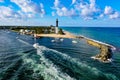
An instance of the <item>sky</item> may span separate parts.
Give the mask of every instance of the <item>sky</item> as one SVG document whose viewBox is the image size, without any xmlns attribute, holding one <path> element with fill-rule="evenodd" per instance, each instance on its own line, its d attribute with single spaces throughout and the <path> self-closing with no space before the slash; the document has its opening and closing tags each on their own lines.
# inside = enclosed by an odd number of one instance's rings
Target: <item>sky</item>
<svg viewBox="0 0 120 80">
<path fill-rule="evenodd" d="M 59 26 L 70 26 L 93 27 L 120 27 L 120 0 L 0 0 L 0 25 L 16 25 L 37 26 L 43 26 L 55 25 L 56 18 L 58 18 L 59 22 Z"/>
</svg>

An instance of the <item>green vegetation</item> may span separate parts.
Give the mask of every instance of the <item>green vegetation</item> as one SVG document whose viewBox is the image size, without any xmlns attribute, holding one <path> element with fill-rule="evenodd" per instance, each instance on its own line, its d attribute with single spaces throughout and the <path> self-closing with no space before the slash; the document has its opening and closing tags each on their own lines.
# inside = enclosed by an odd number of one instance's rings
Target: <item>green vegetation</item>
<svg viewBox="0 0 120 80">
<path fill-rule="evenodd" d="M 51 27 L 15 27 L 10 30 L 19 31 L 22 29 L 25 30 L 29 30 L 34 32 L 38 34 L 44 33 L 48 34 L 46 33 L 51 33 L 50 29 L 51 31 Z"/>
<path fill-rule="evenodd" d="M 26 30 L 30 30 L 32 34 L 34 32 L 38 34 L 43 34 L 41 33 L 46 34 L 50 34 L 55 33 L 55 26 L 51 25 L 49 26 L 0 26 L 0 29 L 8 29 L 12 30 L 16 32 L 19 32 L 21 29 Z M 64 33 L 62 29 L 60 27 L 58 34 L 62 34 L 63 36 Z"/>
<path fill-rule="evenodd" d="M 64 33 L 62 29 L 60 27 L 58 34 L 60 34 L 64 35 Z"/>
<path fill-rule="evenodd" d="M 10 26 L 0 26 L 0 29 L 10 29 L 12 27 Z"/>
</svg>

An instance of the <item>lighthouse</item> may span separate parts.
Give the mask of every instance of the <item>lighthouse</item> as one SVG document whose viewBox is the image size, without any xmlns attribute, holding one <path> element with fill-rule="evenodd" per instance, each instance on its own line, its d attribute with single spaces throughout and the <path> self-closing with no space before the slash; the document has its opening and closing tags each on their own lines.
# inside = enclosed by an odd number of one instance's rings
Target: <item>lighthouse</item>
<svg viewBox="0 0 120 80">
<path fill-rule="evenodd" d="M 56 22 L 55 33 L 58 34 L 58 19 L 56 19 Z"/>
</svg>

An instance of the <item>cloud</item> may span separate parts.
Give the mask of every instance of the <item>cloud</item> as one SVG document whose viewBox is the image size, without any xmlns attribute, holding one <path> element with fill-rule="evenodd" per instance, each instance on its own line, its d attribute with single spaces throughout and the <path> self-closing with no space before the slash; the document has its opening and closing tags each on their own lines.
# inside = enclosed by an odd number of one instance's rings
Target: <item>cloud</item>
<svg viewBox="0 0 120 80">
<path fill-rule="evenodd" d="M 111 6 L 105 6 L 104 13 L 104 14 L 110 18 L 111 19 L 115 19 L 120 18 L 120 13 L 114 10 L 113 10 Z"/>
<path fill-rule="evenodd" d="M 22 11 L 18 10 L 19 11 L 15 11 L 14 8 L 13 10 L 11 6 L 9 7 L 4 6 L 0 6 L 0 20 L 4 19 L 5 20 L 11 19 L 12 20 L 25 20 L 29 18 L 33 18 L 35 15 L 32 13 L 26 13 Z"/>
<path fill-rule="evenodd" d="M 12 18 L 17 19 L 21 19 L 22 17 L 21 13 L 20 15 L 19 12 L 16 12 L 9 7 L 1 6 L 0 7 L 0 12 L 1 16 L 0 14 L 0 19 L 14 19 Z"/>
<path fill-rule="evenodd" d="M 117 12 L 113 13 L 115 14 L 110 14 L 109 17 L 111 19 L 115 19 L 120 18 L 120 14 Z"/>
<path fill-rule="evenodd" d="M 0 0 L 0 2 L 4 2 L 4 0 Z"/>
<path fill-rule="evenodd" d="M 83 17 L 85 19 L 95 19 L 99 17 L 101 12 L 102 11 L 98 8 L 96 6 L 95 0 L 90 0 L 89 3 L 85 2 L 81 2 L 75 5 L 77 10 L 79 11 L 81 17 Z"/>
<path fill-rule="evenodd" d="M 40 6 L 41 8 L 41 14 L 40 14 L 42 18 L 45 14 L 44 6 L 41 2 Z"/>
<path fill-rule="evenodd" d="M 60 8 L 62 9 L 58 8 L 57 9 L 57 14 L 60 16 L 74 16 L 75 14 L 75 13 L 74 9 L 71 9 L 69 10 L 65 7 Z"/>
<path fill-rule="evenodd" d="M 102 18 L 104 17 L 104 14 L 100 14 L 99 17 Z"/>
<path fill-rule="evenodd" d="M 113 13 L 113 9 L 109 6 L 106 6 L 104 12 L 104 14 L 112 14 Z"/>
<path fill-rule="evenodd" d="M 84 20 L 89 19 L 95 19 L 104 18 L 104 17 L 106 18 L 115 19 L 120 17 L 120 13 L 116 11 L 109 6 L 105 6 L 105 7 L 106 8 L 102 9 L 96 4 L 96 0 L 91 0 L 87 1 L 83 0 L 72 0 L 72 6 L 71 4 L 66 6 L 67 5 L 61 4 L 60 0 L 55 0 L 54 5 L 53 11 L 52 12 L 52 16 L 58 15 L 59 16 L 75 17 L 80 17 L 84 19 Z"/>
<path fill-rule="evenodd" d="M 16 8 L 12 5 L 4 6 L 0 6 L 0 19 L 3 20 L 1 19 L 5 19 L 8 20 L 6 19 L 20 20 L 27 20 L 29 18 L 33 18 L 37 15 L 35 14 L 39 14 L 42 18 L 43 17 L 45 13 L 44 6 L 42 3 L 38 4 L 35 3 L 30 0 L 12 0 L 10 1 L 14 3 L 21 8 L 19 9 L 21 10 L 13 10 Z M 0 0 L 0 2 L 3 2 L 5 0 Z"/>
<path fill-rule="evenodd" d="M 23 12 L 28 13 L 37 14 L 35 13 L 42 15 L 42 17 L 45 13 L 44 7 L 42 3 L 39 5 L 38 5 L 32 1 L 30 0 L 11 0 L 11 2 L 12 2 L 19 6 Z"/>
<path fill-rule="evenodd" d="M 101 14 L 101 10 L 97 7 L 96 8 L 96 4 L 95 0 L 91 0 L 88 2 L 82 1 L 72 0 L 72 7 L 70 3 L 70 6 L 67 7 L 62 4 L 61 4 L 59 0 L 55 0 L 54 5 L 54 14 L 58 14 L 56 15 L 61 16 L 75 17 L 79 17 L 79 16 L 83 18 L 84 19 L 95 19 L 99 18 L 100 14 Z"/>
<path fill-rule="evenodd" d="M 58 7 L 60 3 L 60 1 L 59 0 L 55 0 L 54 5 L 56 7 Z"/>
<path fill-rule="evenodd" d="M 72 8 L 68 9 L 68 8 L 61 4 L 60 5 L 60 1 L 59 0 L 55 0 L 54 5 L 54 10 L 56 10 L 52 12 L 53 17 L 56 13 L 58 16 L 66 16 L 71 17 L 76 16 L 75 10 Z"/>
<path fill-rule="evenodd" d="M 72 0 L 72 4 L 74 4 L 76 1 L 77 0 Z"/>
<path fill-rule="evenodd" d="M 51 16 L 55 16 L 55 12 L 50 13 L 53 15 Z"/>
</svg>

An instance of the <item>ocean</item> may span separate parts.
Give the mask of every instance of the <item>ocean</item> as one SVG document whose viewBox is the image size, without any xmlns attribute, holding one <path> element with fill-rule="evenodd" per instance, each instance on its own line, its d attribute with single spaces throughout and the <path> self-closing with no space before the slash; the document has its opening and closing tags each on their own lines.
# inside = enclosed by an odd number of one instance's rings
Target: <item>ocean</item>
<svg viewBox="0 0 120 80">
<path fill-rule="evenodd" d="M 110 44 L 116 47 L 117 48 L 115 52 L 113 53 L 113 57 L 114 61 L 110 63 L 103 63 L 99 61 L 91 59 L 91 57 L 99 53 L 99 49 L 90 45 L 87 44 L 85 40 L 81 39 L 82 40 L 75 39 L 65 39 L 61 41 L 57 38 L 40 38 L 35 41 L 39 44 L 39 48 L 35 49 L 33 46 L 34 42 L 34 38 L 32 36 L 26 35 L 19 35 L 18 33 L 9 31 L 7 30 L 0 30 L 0 80 L 120 80 L 120 28 L 102 28 L 96 27 L 98 28 L 82 27 L 60 27 L 63 29 L 72 33 L 76 35 L 81 35 L 97 40 Z M 74 40 L 75 40 L 79 43 L 76 44 L 71 42 Z M 52 40 L 56 40 L 56 42 L 52 42 Z"/>
</svg>

